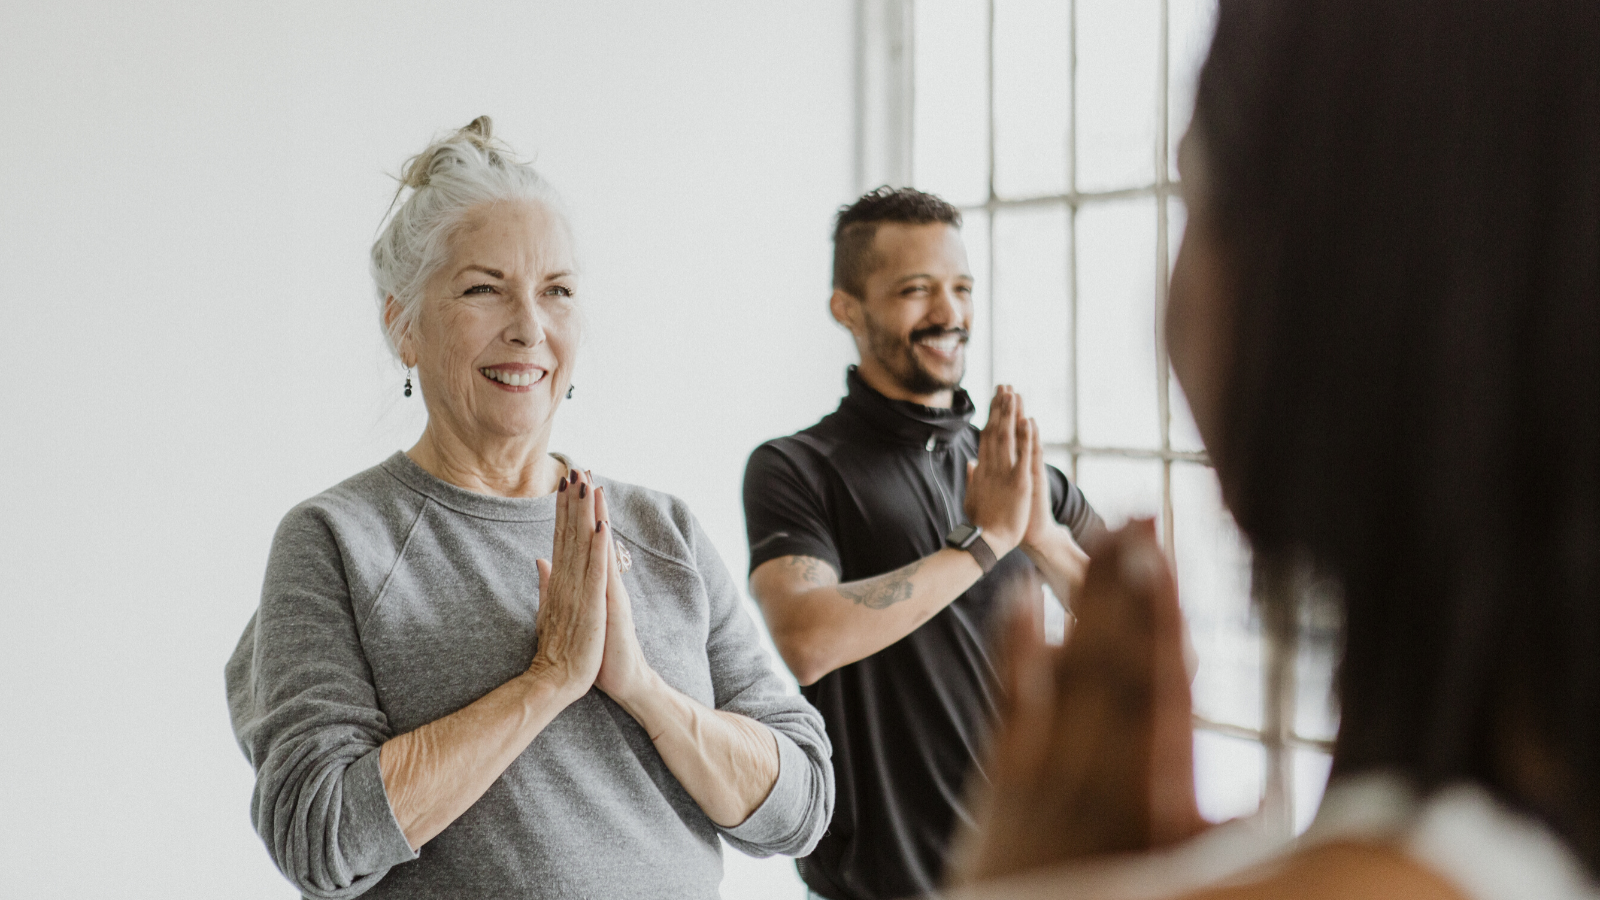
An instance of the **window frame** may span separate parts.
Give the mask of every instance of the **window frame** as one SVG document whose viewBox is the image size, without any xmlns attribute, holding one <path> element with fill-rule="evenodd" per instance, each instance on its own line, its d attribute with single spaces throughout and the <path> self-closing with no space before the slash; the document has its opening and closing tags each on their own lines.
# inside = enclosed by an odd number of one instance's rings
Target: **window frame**
<svg viewBox="0 0 1600 900">
<path fill-rule="evenodd" d="M 1182 201 L 1180 182 L 1171 177 L 1170 0 L 1148 0 L 1159 4 L 1155 177 L 1150 183 L 1112 190 L 1078 190 L 1078 0 L 1067 0 L 1069 32 L 1064 36 L 1070 76 L 1065 192 L 1003 198 L 997 189 L 995 42 L 996 0 L 980 0 L 987 10 L 984 63 L 987 141 L 986 200 L 958 206 L 964 213 L 984 212 L 989 288 L 985 294 L 988 383 L 996 383 L 996 217 L 1000 210 L 1060 206 L 1067 212 L 1068 332 L 1072 405 L 1069 440 L 1046 443 L 1046 450 L 1067 454 L 1075 483 L 1080 459 L 1115 458 L 1159 461 L 1161 470 L 1162 545 L 1170 550 L 1175 542 L 1172 475 L 1174 463 L 1212 466 L 1206 453 L 1173 448 L 1171 430 L 1171 377 L 1164 322 L 1170 282 L 1170 201 Z M 1080 437 L 1078 213 L 1087 205 L 1136 198 L 1153 198 L 1156 206 L 1155 288 L 1154 307 L 1159 447 L 1085 444 Z M 859 193 L 881 184 L 915 184 L 915 21 L 918 0 L 856 0 L 857 45 L 855 174 Z M 1266 763 L 1259 811 L 1271 826 L 1285 835 L 1295 831 L 1295 751 L 1332 752 L 1332 741 L 1299 735 L 1295 730 L 1302 624 L 1285 612 L 1289 604 L 1254 602 L 1262 653 L 1261 728 L 1256 728 L 1194 716 L 1194 729 L 1261 745 Z M 1253 564 L 1250 591 L 1259 600 L 1301 590 L 1292 574 L 1274 573 Z"/>
</svg>

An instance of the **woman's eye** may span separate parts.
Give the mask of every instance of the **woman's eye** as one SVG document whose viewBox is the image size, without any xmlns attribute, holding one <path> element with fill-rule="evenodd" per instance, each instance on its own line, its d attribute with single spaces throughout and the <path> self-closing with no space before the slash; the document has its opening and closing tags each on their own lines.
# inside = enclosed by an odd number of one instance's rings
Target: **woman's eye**
<svg viewBox="0 0 1600 900">
<path fill-rule="evenodd" d="M 547 288 L 546 294 L 560 296 L 569 298 L 575 295 L 573 290 L 565 285 L 553 285 Z"/>
<path fill-rule="evenodd" d="M 494 287 L 488 284 L 478 284 L 468 288 L 464 293 L 468 295 L 486 293 L 493 293 Z"/>
</svg>

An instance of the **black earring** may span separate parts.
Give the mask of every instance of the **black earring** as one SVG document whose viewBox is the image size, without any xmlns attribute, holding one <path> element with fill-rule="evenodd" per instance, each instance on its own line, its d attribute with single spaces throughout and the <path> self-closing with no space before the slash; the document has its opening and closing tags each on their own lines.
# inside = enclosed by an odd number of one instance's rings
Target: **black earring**
<svg viewBox="0 0 1600 900">
<path fill-rule="evenodd" d="M 565 396 L 567 399 L 571 399 L 573 396 L 574 386 L 570 384 Z"/>
<path fill-rule="evenodd" d="M 404 396 L 408 398 L 412 396 L 413 390 L 410 375 L 410 368 L 408 368 L 403 390 Z"/>
</svg>

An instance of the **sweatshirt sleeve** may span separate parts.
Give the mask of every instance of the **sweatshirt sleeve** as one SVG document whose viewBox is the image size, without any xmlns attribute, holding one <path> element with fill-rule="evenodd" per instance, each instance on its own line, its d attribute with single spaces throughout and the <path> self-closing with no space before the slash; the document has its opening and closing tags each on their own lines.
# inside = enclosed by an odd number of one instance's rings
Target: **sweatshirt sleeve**
<svg viewBox="0 0 1600 900">
<path fill-rule="evenodd" d="M 746 854 L 762 857 L 777 854 L 800 856 L 812 851 L 831 819 L 835 794 L 830 746 L 820 714 L 809 702 L 788 688 L 775 673 L 771 659 L 760 643 L 757 628 L 724 564 L 697 521 L 691 517 L 691 540 L 695 562 L 710 602 L 710 626 L 707 650 L 717 709 L 744 715 L 767 726 L 775 733 L 780 760 L 778 779 L 764 802 L 741 825 L 720 829 L 728 842 Z"/>
<path fill-rule="evenodd" d="M 250 809 L 254 825 L 278 868 L 307 898 L 351 898 L 369 890 L 394 865 L 416 858 L 394 817 L 380 776 L 379 747 L 392 733 L 378 701 L 359 636 L 339 547 L 327 522 L 318 512 L 301 506 L 287 516 L 274 537 L 260 607 L 246 629 L 226 669 L 229 708 L 236 737 L 257 775 Z"/>
</svg>

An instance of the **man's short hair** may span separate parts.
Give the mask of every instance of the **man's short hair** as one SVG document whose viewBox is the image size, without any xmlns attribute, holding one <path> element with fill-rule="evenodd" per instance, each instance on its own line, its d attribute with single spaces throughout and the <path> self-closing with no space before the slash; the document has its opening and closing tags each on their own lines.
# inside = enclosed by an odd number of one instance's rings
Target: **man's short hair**
<svg viewBox="0 0 1600 900">
<path fill-rule="evenodd" d="M 879 224 L 885 223 L 924 224 L 944 223 L 960 229 L 962 222 L 961 211 L 940 197 L 911 188 L 882 186 L 867 193 L 851 204 L 841 208 L 837 216 L 834 235 L 833 287 L 858 297 L 863 297 L 865 279 L 876 264 L 871 250 Z"/>
</svg>

